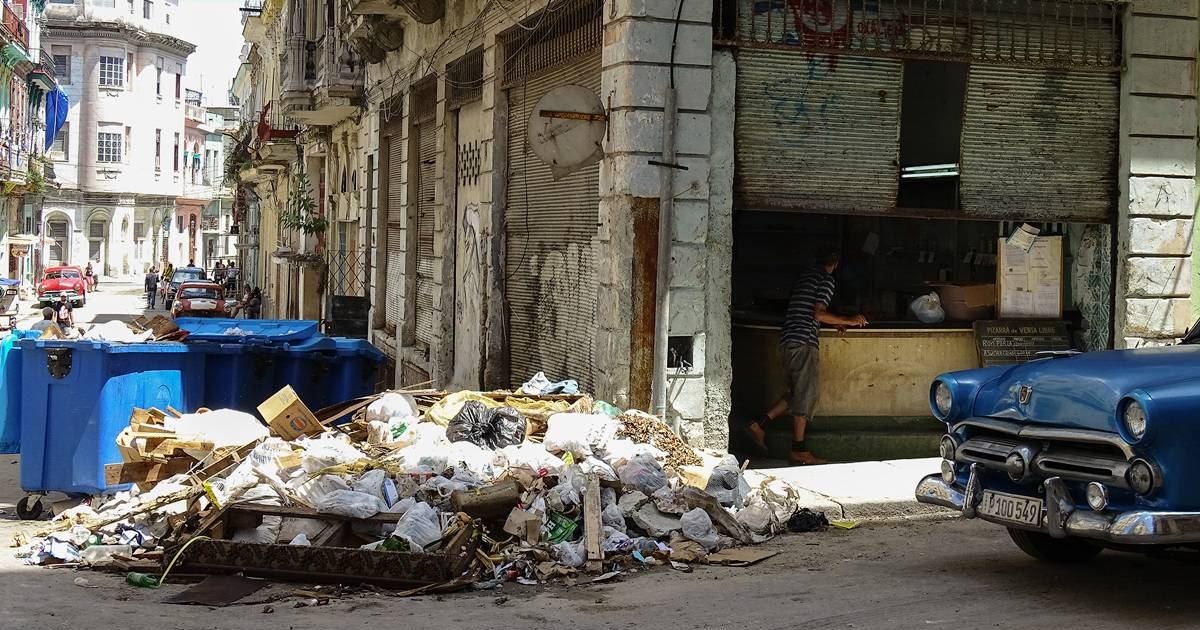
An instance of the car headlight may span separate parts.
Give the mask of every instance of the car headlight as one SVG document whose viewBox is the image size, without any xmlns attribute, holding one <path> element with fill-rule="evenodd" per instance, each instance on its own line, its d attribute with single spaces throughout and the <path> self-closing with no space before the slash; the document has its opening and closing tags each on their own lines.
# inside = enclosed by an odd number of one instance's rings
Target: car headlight
<svg viewBox="0 0 1200 630">
<path fill-rule="evenodd" d="M 1131 438 L 1136 441 L 1142 439 L 1146 433 L 1147 425 L 1147 419 L 1144 408 L 1135 400 L 1130 400 L 1126 403 L 1122 416 L 1125 428 Z"/>
<path fill-rule="evenodd" d="M 1143 496 L 1151 494 L 1156 488 L 1158 481 L 1156 473 L 1152 465 L 1142 459 L 1137 459 L 1131 465 L 1127 473 L 1127 480 L 1131 488 L 1138 494 Z"/>
<path fill-rule="evenodd" d="M 940 418 L 945 418 L 949 416 L 953 406 L 952 394 L 948 385 L 943 381 L 938 381 L 935 387 L 934 396 L 934 402 L 936 411 Z"/>
</svg>

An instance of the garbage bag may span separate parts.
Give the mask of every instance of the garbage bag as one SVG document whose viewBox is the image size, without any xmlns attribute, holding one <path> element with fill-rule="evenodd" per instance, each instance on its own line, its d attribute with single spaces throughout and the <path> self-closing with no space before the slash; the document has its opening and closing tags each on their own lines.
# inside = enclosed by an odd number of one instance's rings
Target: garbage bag
<svg viewBox="0 0 1200 630">
<path fill-rule="evenodd" d="M 608 553 L 621 553 L 631 549 L 635 545 L 623 530 L 608 526 L 603 527 L 604 538 L 602 545 L 603 550 Z"/>
<path fill-rule="evenodd" d="M 732 455 L 726 455 L 718 465 L 714 467 L 705 490 L 709 494 L 716 498 L 722 506 L 740 509 L 745 505 L 745 499 L 751 488 L 745 480 L 736 458 Z"/>
<path fill-rule="evenodd" d="M 603 508 L 602 513 L 602 522 L 603 526 L 613 528 L 627 534 L 627 528 L 624 517 L 621 510 L 616 503 L 610 503 Z"/>
<path fill-rule="evenodd" d="M 655 458 L 647 454 L 640 454 L 618 466 L 617 472 L 620 480 L 624 485 L 632 487 L 651 497 L 658 490 L 666 486 L 667 480 L 662 467 Z"/>
<path fill-rule="evenodd" d="M 465 403 L 471 401 L 478 402 L 489 408 L 495 408 L 503 405 L 498 402 L 475 392 L 465 390 L 450 394 L 433 405 L 425 414 L 426 419 L 443 427 L 448 426 L 451 421 L 461 410 Z"/>
<path fill-rule="evenodd" d="M 165 427 L 174 431 L 183 439 L 212 442 L 214 448 L 231 447 L 238 447 L 269 436 L 268 428 L 256 417 L 250 414 L 230 409 L 218 409 L 201 414 L 184 414 L 177 418 L 168 416 L 164 421 Z"/>
<path fill-rule="evenodd" d="M 930 292 L 929 294 L 918 297 L 911 302 L 909 308 L 919 321 L 926 323 L 941 323 L 945 318 L 945 314 L 940 303 L 940 298 L 936 292 Z"/>
<path fill-rule="evenodd" d="M 362 474 L 351 486 L 352 490 L 374 496 L 384 501 L 385 505 L 387 504 L 387 498 L 383 489 L 384 481 L 387 477 L 387 472 L 377 469 L 368 471 Z"/>
<path fill-rule="evenodd" d="M 467 401 L 449 423 L 446 429 L 446 438 L 451 442 L 466 441 L 488 449 L 495 450 L 522 443 L 525 437 L 525 420 L 517 411 L 509 407 L 490 408 L 477 401 Z"/>
<path fill-rule="evenodd" d="M 525 442 L 519 445 L 504 447 L 501 452 L 502 465 L 512 468 L 520 468 L 529 470 L 536 475 L 540 475 L 543 470 L 548 476 L 558 476 L 565 470 L 566 465 L 560 458 L 548 452 L 543 444 Z"/>
<path fill-rule="evenodd" d="M 330 514 L 336 514 L 354 518 L 365 519 L 387 510 L 387 505 L 380 497 L 352 490 L 336 490 L 324 496 L 316 505 L 319 512 Z"/>
<path fill-rule="evenodd" d="M 406 446 L 415 441 L 416 436 L 412 429 L 415 422 L 415 418 L 395 418 L 385 421 L 374 420 L 368 422 L 368 444 L 375 445 Z"/>
<path fill-rule="evenodd" d="M 393 420 L 405 421 L 410 420 L 409 424 L 415 424 L 418 413 L 415 399 L 410 395 L 393 392 L 386 392 L 366 408 L 365 418 L 368 423 L 378 421 L 386 423 Z"/>
<path fill-rule="evenodd" d="M 410 546 L 410 551 L 419 553 L 436 541 L 441 538 L 442 533 L 437 512 L 426 503 L 418 502 L 400 518 L 392 535 L 407 540 Z"/>
<path fill-rule="evenodd" d="M 683 514 L 681 518 L 681 531 L 685 537 L 700 544 L 708 551 L 713 551 L 720 545 L 720 538 L 716 531 L 710 516 L 701 508 L 696 508 Z"/>
<path fill-rule="evenodd" d="M 774 534 L 774 516 L 771 507 L 761 500 L 756 500 L 737 513 L 734 518 L 752 532 L 758 534 Z"/>
<path fill-rule="evenodd" d="M 603 414 L 559 413 L 550 417 L 543 443 L 547 450 L 553 452 L 569 452 L 579 458 L 591 456 L 594 449 L 602 449 L 614 438 L 618 428 L 617 422 L 611 417 Z"/>
<path fill-rule="evenodd" d="M 805 532 L 822 531 L 829 526 L 828 520 L 823 512 L 814 512 L 807 508 L 801 508 L 794 513 L 787 521 L 787 527 L 790 532 Z"/>
<path fill-rule="evenodd" d="M 558 558 L 560 564 L 568 567 L 579 568 L 585 566 L 586 560 L 584 540 L 581 538 L 579 541 L 558 543 L 553 546 L 553 551 Z"/>
</svg>

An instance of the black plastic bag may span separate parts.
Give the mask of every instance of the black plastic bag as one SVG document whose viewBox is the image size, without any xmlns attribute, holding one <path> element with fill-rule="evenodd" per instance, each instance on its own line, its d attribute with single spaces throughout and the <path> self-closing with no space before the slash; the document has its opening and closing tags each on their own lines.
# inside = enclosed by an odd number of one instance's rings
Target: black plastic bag
<svg viewBox="0 0 1200 630">
<path fill-rule="evenodd" d="M 823 531 L 829 526 L 829 522 L 823 512 L 814 512 L 807 508 L 801 508 L 792 515 L 787 522 L 787 527 L 789 531 L 797 533 L 804 532 Z"/>
<path fill-rule="evenodd" d="M 467 401 L 447 426 L 446 437 L 451 442 L 468 441 L 486 449 L 495 450 L 522 443 L 525 438 L 526 421 L 520 413 L 511 407 L 488 408 L 483 403 L 476 401 Z"/>
</svg>

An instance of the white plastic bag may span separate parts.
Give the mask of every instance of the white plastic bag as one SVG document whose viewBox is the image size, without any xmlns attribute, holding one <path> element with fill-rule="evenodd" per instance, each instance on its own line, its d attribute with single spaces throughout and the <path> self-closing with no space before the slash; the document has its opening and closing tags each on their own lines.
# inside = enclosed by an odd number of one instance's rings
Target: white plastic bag
<svg viewBox="0 0 1200 630">
<path fill-rule="evenodd" d="M 399 520 L 392 535 L 408 540 L 411 552 L 420 553 L 427 546 L 438 540 L 442 534 L 437 512 L 426 503 L 418 502 L 409 509 L 405 513 Z"/>
<path fill-rule="evenodd" d="M 627 528 L 624 517 L 621 510 L 616 503 L 610 503 L 603 508 L 602 513 L 602 522 L 603 526 L 608 527 L 627 533 Z"/>
<path fill-rule="evenodd" d="M 559 543 L 553 546 L 553 551 L 558 558 L 559 563 L 567 567 L 576 568 L 583 567 L 586 561 L 584 541 L 582 538 L 576 542 L 565 542 Z"/>
<path fill-rule="evenodd" d="M 617 421 L 604 414 L 560 413 L 550 416 L 543 444 L 548 452 L 569 452 L 578 457 L 592 456 L 594 448 L 604 448 L 614 437 L 618 429 Z"/>
<path fill-rule="evenodd" d="M 683 536 L 700 544 L 707 550 L 711 552 L 719 546 L 720 539 L 709 515 L 702 508 L 696 508 L 683 514 L 680 522 Z"/>
<path fill-rule="evenodd" d="M 935 292 L 930 292 L 929 294 L 918 297 L 911 302 L 909 307 L 918 320 L 924 323 L 939 323 L 945 320 L 945 313 L 941 306 L 939 295 Z"/>
<path fill-rule="evenodd" d="M 648 496 L 653 496 L 656 491 L 666 486 L 667 481 L 665 473 L 656 459 L 646 454 L 640 454 L 618 466 L 617 471 L 621 482 L 638 490 Z"/>
<path fill-rule="evenodd" d="M 387 510 L 387 505 L 380 497 L 351 490 L 336 490 L 324 496 L 316 505 L 318 511 L 322 513 L 343 515 L 347 517 L 365 519 Z"/>
<path fill-rule="evenodd" d="M 301 460 L 304 471 L 311 474 L 330 467 L 345 464 L 350 464 L 362 459 L 367 459 L 366 455 L 356 448 L 348 443 L 344 438 L 332 435 L 324 435 L 314 439 L 302 439 L 293 441 L 304 449 Z"/>
<path fill-rule="evenodd" d="M 410 395 L 393 392 L 386 392 L 366 408 L 365 417 L 368 423 L 378 421 L 386 423 L 393 420 L 405 420 L 412 419 L 411 424 L 415 424 L 418 415 L 415 399 Z"/>
<path fill-rule="evenodd" d="M 543 444 L 525 442 L 519 445 L 508 446 L 498 452 L 494 461 L 501 467 L 528 469 L 537 475 L 542 469 L 546 471 L 548 476 L 558 476 L 565 470 L 566 465 L 560 458 L 548 452 Z"/>
<path fill-rule="evenodd" d="M 177 418 L 168 416 L 164 421 L 164 426 L 174 431 L 183 439 L 212 442 L 215 449 L 230 446 L 238 447 L 269 436 L 269 431 L 258 418 L 250 414 L 230 409 L 218 409 L 201 414 L 185 414 Z"/>
<path fill-rule="evenodd" d="M 383 490 L 384 481 L 387 477 L 387 473 L 382 470 L 376 469 L 365 472 L 356 480 L 352 484 L 351 489 L 355 491 L 375 496 L 384 501 L 385 505 L 387 504 L 387 498 Z"/>
<path fill-rule="evenodd" d="M 633 547 L 633 542 L 625 532 L 619 529 L 607 526 L 603 526 L 604 539 L 601 545 L 604 551 L 610 553 L 618 553 L 623 552 Z"/>
</svg>

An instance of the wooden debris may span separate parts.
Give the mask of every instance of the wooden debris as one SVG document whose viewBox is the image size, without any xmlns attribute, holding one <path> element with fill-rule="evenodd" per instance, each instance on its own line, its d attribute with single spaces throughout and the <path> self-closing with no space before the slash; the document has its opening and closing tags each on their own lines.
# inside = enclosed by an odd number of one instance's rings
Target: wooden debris
<svg viewBox="0 0 1200 630">
<path fill-rule="evenodd" d="M 604 536 L 603 532 L 602 513 L 599 478 L 595 475 L 589 475 L 583 499 L 583 509 L 584 517 L 583 521 L 585 545 L 589 569 L 599 569 L 599 564 L 605 559 L 602 545 Z"/>
</svg>

